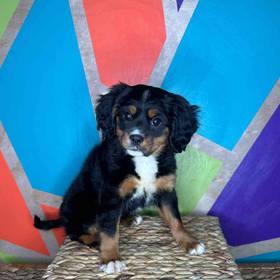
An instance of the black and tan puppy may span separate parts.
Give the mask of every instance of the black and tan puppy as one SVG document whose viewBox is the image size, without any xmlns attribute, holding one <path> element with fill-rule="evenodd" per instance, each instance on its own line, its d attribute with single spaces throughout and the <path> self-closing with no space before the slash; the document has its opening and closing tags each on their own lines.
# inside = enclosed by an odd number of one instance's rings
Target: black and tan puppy
<svg viewBox="0 0 280 280">
<path fill-rule="evenodd" d="M 182 97 L 154 87 L 143 85 L 129 86 L 122 83 L 111 88 L 110 92 L 100 98 L 96 110 L 98 129 L 102 130 L 102 142 L 91 151 L 79 174 L 70 187 L 63 200 L 60 210 L 60 219 L 53 221 L 43 221 L 35 216 L 35 227 L 42 229 L 48 229 L 63 225 L 67 233 L 71 239 L 80 241 L 87 245 L 92 245 L 99 243 L 101 258 L 101 269 L 108 273 L 121 271 L 124 267 L 119 254 L 119 226 L 120 220 L 128 218 L 136 214 L 136 211 L 150 205 L 155 205 L 160 215 L 168 225 L 176 241 L 188 252 L 192 254 L 202 254 L 204 250 L 204 245 L 200 243 L 184 229 L 180 217 L 175 189 L 176 171 L 175 153 L 180 153 L 185 149 L 198 127 L 197 114 L 198 107 L 191 105 Z"/>
</svg>

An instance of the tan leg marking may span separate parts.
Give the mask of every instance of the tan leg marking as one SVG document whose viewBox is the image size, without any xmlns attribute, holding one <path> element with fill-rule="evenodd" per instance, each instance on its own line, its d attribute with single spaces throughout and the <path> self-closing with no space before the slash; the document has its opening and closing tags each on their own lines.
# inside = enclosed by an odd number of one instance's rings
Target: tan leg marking
<svg viewBox="0 0 280 280">
<path fill-rule="evenodd" d="M 157 190 L 167 191 L 171 191 L 175 188 L 176 178 L 175 174 L 169 174 L 171 175 L 162 176 L 156 179 L 155 184 Z"/>
<path fill-rule="evenodd" d="M 161 209 L 158 209 L 160 215 L 163 219 L 169 226 L 173 236 L 178 244 L 186 250 L 189 251 L 194 248 L 200 243 L 185 230 L 181 221 L 173 216 L 168 206 L 162 206 Z"/>
<path fill-rule="evenodd" d="M 136 177 L 132 176 L 129 176 L 129 177 L 123 180 L 119 186 L 119 195 L 122 197 L 124 197 L 128 195 L 133 192 L 133 191 L 136 187 L 138 183 L 139 185 L 139 181 Z"/>
<path fill-rule="evenodd" d="M 86 234 L 81 235 L 78 239 L 86 245 L 91 245 L 93 243 L 97 241 L 97 231 L 95 226 L 91 226 L 88 230 L 88 233 Z"/>
<path fill-rule="evenodd" d="M 101 259 L 101 263 L 103 263 L 105 264 L 111 261 L 115 261 L 120 259 L 119 250 L 119 236 L 118 229 L 116 233 L 113 237 L 108 235 L 105 233 L 101 232 L 100 235 L 100 240 L 101 242 L 100 247 Z"/>
</svg>

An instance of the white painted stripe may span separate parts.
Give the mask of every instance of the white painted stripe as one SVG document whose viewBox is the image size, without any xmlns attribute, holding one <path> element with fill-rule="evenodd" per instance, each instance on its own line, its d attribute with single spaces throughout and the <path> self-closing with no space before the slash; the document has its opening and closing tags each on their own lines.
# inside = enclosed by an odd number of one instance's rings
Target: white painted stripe
<svg viewBox="0 0 280 280">
<path fill-rule="evenodd" d="M 184 0 L 178 13 L 176 1 L 163 0 L 163 6 L 165 21 L 166 35 L 166 39 L 152 73 L 149 80 L 148 84 L 159 87 L 161 85 L 169 67 L 174 56 L 178 46 L 189 23 L 198 2 L 198 0 Z"/>
<path fill-rule="evenodd" d="M 227 159 L 233 160 L 236 158 L 236 154 L 234 152 L 230 151 L 206 138 L 198 134 L 195 134 L 192 139 L 190 143 L 192 147 L 198 150 L 200 150 L 206 153 L 210 156 L 221 161 L 222 161 L 229 160 Z"/>
<path fill-rule="evenodd" d="M 236 246 L 230 246 L 230 248 L 231 252 L 236 259 L 239 258 L 244 258 L 253 256 L 266 253 L 269 253 L 273 251 L 280 251 L 280 238 L 276 238 L 274 239 L 273 239 L 257 242 L 244 245 Z"/>
<path fill-rule="evenodd" d="M 33 193 L 32 195 L 35 201 L 39 204 L 46 204 L 52 207 L 59 208 L 62 202 L 62 197 L 49 193 L 40 190 L 34 189 L 33 188 Z"/>
<path fill-rule="evenodd" d="M 23 1 L 20 1 L 12 17 L 9 22 L 7 27 L 0 41 L 0 66 L 2 65 L 14 41 L 21 27 L 33 4 L 34 0 L 27 0 Z"/>
<path fill-rule="evenodd" d="M 85 13 L 82 0 L 69 0 L 70 6 L 75 28 L 78 41 L 79 48 L 81 53 L 82 61 L 85 72 L 87 82 L 90 93 L 92 104 L 95 108 L 99 95 L 103 94 L 108 91 L 107 87 L 101 83 L 97 67 L 97 65 L 93 49 L 89 30 Z"/>
</svg>

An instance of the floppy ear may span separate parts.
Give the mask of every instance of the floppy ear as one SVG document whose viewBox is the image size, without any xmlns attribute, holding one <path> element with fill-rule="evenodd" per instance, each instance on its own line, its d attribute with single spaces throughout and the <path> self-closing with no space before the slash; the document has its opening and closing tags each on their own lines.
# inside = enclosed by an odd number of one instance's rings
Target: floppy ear
<svg viewBox="0 0 280 280">
<path fill-rule="evenodd" d="M 115 134 L 115 118 L 116 118 L 115 114 L 116 110 L 115 109 L 117 101 L 121 95 L 129 86 L 123 83 L 119 83 L 121 84 L 114 85 L 107 94 L 101 96 L 98 101 L 98 104 L 95 111 L 96 111 L 97 129 L 102 131 L 102 139 L 103 141 L 108 139 L 114 136 Z"/>
<path fill-rule="evenodd" d="M 168 94 L 171 99 L 170 104 L 169 102 L 170 108 L 170 113 L 172 117 L 171 132 L 169 137 L 169 141 L 172 148 L 175 153 L 180 153 L 185 150 L 186 146 L 190 141 L 193 135 L 197 130 L 199 125 L 198 120 L 198 116 L 199 107 L 195 105 L 190 105 L 189 102 L 182 97 L 178 95 L 169 93 L 171 94 Z"/>
</svg>

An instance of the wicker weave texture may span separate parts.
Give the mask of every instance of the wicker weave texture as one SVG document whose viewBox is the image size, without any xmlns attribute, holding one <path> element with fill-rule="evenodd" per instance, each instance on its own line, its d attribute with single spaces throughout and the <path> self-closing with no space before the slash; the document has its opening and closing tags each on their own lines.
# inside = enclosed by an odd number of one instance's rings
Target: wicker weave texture
<svg viewBox="0 0 280 280">
<path fill-rule="evenodd" d="M 270 263 L 272 264 L 244 264 L 239 266 L 240 272 L 241 270 L 242 275 L 245 280 L 280 280 L 280 264 L 274 263 Z"/>
<path fill-rule="evenodd" d="M 10 265 L 0 264 L 0 279 L 3 280 L 35 280 L 42 279 L 42 275 L 44 274 L 46 267 L 47 266 L 41 266 L 35 265 L 29 266 L 31 265 L 25 266 L 27 265 L 14 266 Z"/>
<path fill-rule="evenodd" d="M 206 251 L 204 255 L 200 256 L 191 256 L 185 253 L 174 241 L 167 226 L 158 217 L 144 217 L 143 223 L 137 226 L 127 227 L 121 227 L 120 232 L 120 250 L 122 258 L 126 261 L 126 269 L 121 273 L 117 274 L 107 275 L 99 270 L 99 254 L 97 250 L 90 248 L 79 243 L 66 240 L 54 260 L 48 267 L 43 279 L 53 280 L 66 279 L 167 279 L 242 279 L 238 269 L 229 251 L 222 233 L 220 229 L 218 219 L 211 217 L 187 217 L 183 219 L 185 227 L 196 237 L 206 245 Z"/>
</svg>

